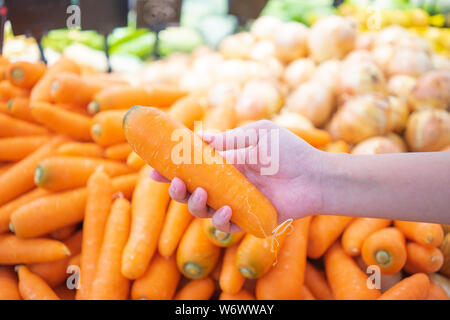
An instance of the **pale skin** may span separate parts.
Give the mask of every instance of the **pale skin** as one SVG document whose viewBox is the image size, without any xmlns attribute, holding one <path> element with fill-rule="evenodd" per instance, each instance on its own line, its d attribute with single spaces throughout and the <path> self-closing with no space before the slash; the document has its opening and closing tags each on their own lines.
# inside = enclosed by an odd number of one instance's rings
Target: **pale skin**
<svg viewBox="0 0 450 320">
<path fill-rule="evenodd" d="M 261 175 L 259 160 L 256 164 L 247 164 L 252 154 L 257 156 L 263 142 L 262 135 L 258 135 L 256 139 L 247 139 L 245 146 L 238 149 L 231 147 L 229 142 L 242 137 L 243 131 L 234 129 L 225 133 L 213 134 L 205 132 L 199 133 L 203 140 L 222 153 L 227 160 L 235 165 L 238 170 L 268 198 L 277 210 L 279 223 L 291 218 L 295 219 L 315 215 L 333 215 L 430 222 L 450 225 L 450 152 L 407 153 L 368 155 L 359 155 L 327 153 L 314 148 L 287 130 L 272 122 L 263 120 L 240 128 L 243 129 L 266 129 L 270 138 L 271 128 L 279 131 L 279 169 L 274 175 Z M 192 194 L 188 193 L 184 182 L 178 178 L 173 178 L 169 190 L 170 196 L 177 201 L 187 203 L 191 213 L 200 218 L 211 218 L 216 228 L 226 232 L 236 232 L 242 230 L 231 221 L 232 211 L 227 205 L 215 210 L 207 206 L 207 192 L 201 187 L 195 189 Z M 169 181 L 156 171 L 152 171 L 151 176 L 154 180 L 165 182 Z M 245 164 L 236 164 L 238 159 L 246 159 Z"/>
</svg>

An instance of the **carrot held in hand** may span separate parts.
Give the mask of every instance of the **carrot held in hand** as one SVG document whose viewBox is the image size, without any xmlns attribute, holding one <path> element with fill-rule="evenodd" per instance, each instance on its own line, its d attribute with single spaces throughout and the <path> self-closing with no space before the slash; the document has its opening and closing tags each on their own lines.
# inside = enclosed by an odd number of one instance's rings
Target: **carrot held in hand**
<svg viewBox="0 0 450 320">
<path fill-rule="evenodd" d="M 19 290 L 21 295 L 24 300 L 60 300 L 56 294 L 45 281 L 38 276 L 29 271 L 29 269 L 25 266 L 21 265 L 16 267 L 16 270 L 18 274 L 19 282 Z"/>
<path fill-rule="evenodd" d="M 94 143 L 69 142 L 68 142 L 60 146 L 57 151 L 57 154 L 63 156 L 87 157 L 94 158 L 102 158 L 104 152 L 103 148 L 98 145 Z"/>
<path fill-rule="evenodd" d="M 444 237 L 444 233 L 441 225 L 437 224 L 429 223 L 418 222 L 402 221 L 395 221 L 394 224 L 405 236 L 406 238 L 426 246 L 431 246 L 438 247 L 442 242 Z"/>
<path fill-rule="evenodd" d="M 9 265 L 25 263 L 36 263 L 54 261 L 64 258 L 70 255 L 70 252 L 66 245 L 59 241 L 41 238 L 27 239 L 23 239 L 11 234 L 2 234 L 0 237 L 0 264 L 5 264 Z"/>
<path fill-rule="evenodd" d="M 0 269 L 0 300 L 22 300 L 19 292 L 18 284 L 18 280 L 16 274 L 13 269 L 9 267 L 1 266 Z"/>
<path fill-rule="evenodd" d="M 304 283 L 315 297 L 320 300 L 334 300 L 333 294 L 323 273 L 323 272 L 315 268 L 310 262 L 306 262 L 304 281 Z"/>
<path fill-rule="evenodd" d="M 301 219 L 297 220 L 292 223 L 292 231 L 287 235 L 283 245 L 281 247 L 277 259 L 277 263 L 268 272 L 258 279 L 256 287 L 256 297 L 260 300 L 295 300 L 301 298 L 306 260 L 306 255 L 308 235 L 308 230 L 311 217 L 306 217 Z"/>
<path fill-rule="evenodd" d="M 436 272 L 442 267 L 444 260 L 444 256 L 439 248 L 431 247 L 424 246 L 414 242 L 410 242 L 406 244 L 407 257 L 406 263 L 403 270 L 411 274 L 416 273 L 425 273 L 427 274 Z"/>
<path fill-rule="evenodd" d="M 11 116 L 0 113 L 0 137 L 26 136 L 41 135 L 48 134 L 48 130 L 42 126 L 11 117 Z"/>
<path fill-rule="evenodd" d="M 310 225 L 310 230 L 308 234 L 308 246 L 307 253 L 308 257 L 312 259 L 316 259 L 322 256 L 326 251 L 341 234 L 345 229 L 351 222 L 354 219 L 350 217 L 339 216 L 319 215 L 312 218 Z"/>
<path fill-rule="evenodd" d="M 75 112 L 45 102 L 35 102 L 31 104 L 31 112 L 34 118 L 40 123 L 49 129 L 58 133 L 64 134 L 75 139 L 83 141 L 91 141 L 90 130 L 92 122 L 91 123 L 91 118 Z"/>
<path fill-rule="evenodd" d="M 207 277 L 213 270 L 219 258 L 220 252 L 220 248 L 211 243 L 204 232 L 201 219 L 194 219 L 185 232 L 179 244 L 176 255 L 177 264 L 179 269 L 184 276 L 191 279 L 198 279 Z"/>
<path fill-rule="evenodd" d="M 406 278 L 405 278 L 399 282 L 380 296 L 378 300 L 426 300 L 430 286 L 430 282 L 428 276 L 422 273 L 418 273 Z"/>
<path fill-rule="evenodd" d="M 186 182 L 188 191 L 193 192 L 196 187 L 202 187 L 208 192 L 208 205 L 215 209 L 219 208 L 225 205 L 229 205 L 233 212 L 231 220 L 238 225 L 245 231 L 260 237 L 269 237 L 277 225 L 277 213 L 271 202 L 231 164 L 227 164 L 224 158 L 191 131 L 160 110 L 150 107 L 146 108 L 135 106 L 124 117 L 124 130 L 128 141 L 137 153 L 150 165 L 169 179 L 177 177 Z M 192 155 L 186 159 L 178 159 L 174 154 L 176 150 L 180 150 L 180 142 L 174 141 L 171 136 L 175 133 L 182 138 L 190 140 L 188 147 Z M 196 159 L 194 155 L 201 155 L 202 159 Z M 222 187 L 233 185 L 232 189 Z"/>
<path fill-rule="evenodd" d="M 6 74 L 6 78 L 14 85 L 22 88 L 29 89 L 33 87 L 39 80 L 44 74 L 46 70 L 46 66 L 43 62 L 39 62 L 35 63 L 24 61 L 17 61 L 10 64 L 7 69 Z"/>
<path fill-rule="evenodd" d="M 155 254 L 144 274 L 133 283 L 131 291 L 131 297 L 135 300 L 139 299 L 156 300 L 169 300 L 173 298 L 180 278 L 180 274 L 177 268 L 175 257 L 165 258 L 157 254 Z"/>
<path fill-rule="evenodd" d="M 166 258 L 171 256 L 175 251 L 182 236 L 189 225 L 193 217 L 190 213 L 187 204 L 181 203 L 174 200 L 171 200 L 167 210 L 166 215 L 159 239 L 158 246 L 159 253 Z"/>
<path fill-rule="evenodd" d="M 91 134 L 93 140 L 98 144 L 105 147 L 121 143 L 126 141 L 122 126 L 123 120 L 126 110 L 111 110 L 109 111 L 104 111 L 96 114 L 92 121 Z"/>
<path fill-rule="evenodd" d="M 185 286 L 178 291 L 174 298 L 176 300 L 209 300 L 214 292 L 216 287 L 213 280 L 208 277 L 207 278 L 192 280 L 188 282 Z"/>
<path fill-rule="evenodd" d="M 36 150 L 48 141 L 49 137 L 45 135 L 39 136 L 30 136 L 18 137 L 4 138 L 0 138 L 0 161 L 18 161 L 23 159 L 30 154 Z"/>
<path fill-rule="evenodd" d="M 113 204 L 105 228 L 104 235 L 97 265 L 96 274 L 90 289 L 89 299 L 96 300 L 123 300 L 128 298 L 130 283 L 128 279 L 123 276 L 120 270 L 121 266 L 121 260 L 122 252 L 125 246 L 128 237 L 130 224 L 130 204 L 125 198 L 118 198 Z"/>
<path fill-rule="evenodd" d="M 83 241 L 81 255 L 80 284 L 80 288 L 77 293 L 77 299 L 88 299 L 91 285 L 96 275 L 98 258 L 100 254 L 106 223 L 112 204 L 112 184 L 108 175 L 101 170 L 97 170 L 91 176 L 88 181 L 87 188 L 87 193 L 86 206 L 83 225 Z"/>
<path fill-rule="evenodd" d="M 119 161 L 125 161 L 128 157 L 132 150 L 131 146 L 126 142 L 122 143 L 121 143 L 114 145 L 113 145 L 105 149 L 105 156 L 107 159 Z"/>
<path fill-rule="evenodd" d="M 131 171 L 124 163 L 108 160 L 96 158 L 73 157 L 63 156 L 55 156 L 43 160 L 36 168 L 34 178 L 35 184 L 39 187 L 54 191 L 60 191 L 85 186 L 91 174 L 101 167 L 105 173 L 112 177 L 131 173 Z"/>
<path fill-rule="evenodd" d="M 203 219 L 203 224 L 205 232 L 211 242 L 220 247 L 227 247 L 233 245 L 238 242 L 244 237 L 245 233 L 243 232 L 229 233 L 221 231 L 215 228 L 213 224 L 211 219 Z"/>
<path fill-rule="evenodd" d="M 219 283 L 221 290 L 228 293 L 234 294 L 240 291 L 245 281 L 245 277 L 241 275 L 236 265 L 236 256 L 238 248 L 238 244 L 228 247 L 225 252 L 222 265 L 222 268 L 220 272 Z"/>
<path fill-rule="evenodd" d="M 327 278 L 336 300 L 367 300 L 376 299 L 380 296 L 380 292 L 377 288 L 370 289 L 368 286 L 368 275 L 363 272 L 351 257 L 346 254 L 339 243 L 335 242 L 325 255 L 324 261 Z"/>
</svg>

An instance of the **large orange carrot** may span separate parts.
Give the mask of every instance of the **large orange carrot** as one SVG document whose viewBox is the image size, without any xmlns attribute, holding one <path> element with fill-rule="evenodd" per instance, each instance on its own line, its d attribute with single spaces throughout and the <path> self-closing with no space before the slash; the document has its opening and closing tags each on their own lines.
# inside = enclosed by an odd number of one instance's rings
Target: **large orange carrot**
<svg viewBox="0 0 450 320">
<path fill-rule="evenodd" d="M 130 204 L 125 198 L 117 198 L 112 205 L 111 211 L 106 224 L 102 245 L 97 265 L 96 275 L 90 290 L 89 299 L 98 300 L 122 300 L 128 297 L 130 285 L 130 281 L 121 274 L 121 260 L 122 252 L 125 246 L 128 237 L 130 226 Z"/>
<path fill-rule="evenodd" d="M 128 155 L 126 162 L 129 167 L 135 170 L 139 170 L 147 163 L 133 151 Z"/>
<path fill-rule="evenodd" d="M 204 232 L 201 219 L 194 219 L 189 226 L 180 241 L 176 255 L 178 268 L 185 276 L 191 279 L 196 279 L 203 278 L 209 275 L 214 268 L 219 258 L 220 252 L 220 248 L 211 243 Z"/>
<path fill-rule="evenodd" d="M 29 99 L 24 97 L 19 97 L 11 99 L 7 102 L 7 105 L 6 110 L 8 114 L 15 118 L 34 123 L 36 123 L 36 121 L 32 115 L 30 106 Z"/>
<path fill-rule="evenodd" d="M 327 252 L 324 259 L 326 274 L 334 296 L 338 300 L 365 300 L 376 299 L 380 296 L 380 292 L 377 288 L 371 289 L 367 286 L 368 276 L 363 272 L 351 257 L 344 252 L 340 244 L 337 241 Z"/>
<path fill-rule="evenodd" d="M 373 233 L 381 229 L 388 227 L 392 221 L 387 219 L 363 218 L 357 218 L 346 228 L 342 235 L 341 243 L 344 250 L 347 254 L 353 256 L 357 256 L 360 254 L 362 245 L 365 239 Z"/>
<path fill-rule="evenodd" d="M 88 299 L 91 285 L 95 277 L 97 269 L 97 264 L 103 240 L 105 227 L 112 204 L 112 184 L 110 179 L 107 174 L 100 170 L 93 173 L 89 179 L 87 186 L 87 194 L 86 207 L 83 225 L 83 240 L 81 257 L 80 280 L 80 288 L 77 293 L 77 299 Z"/>
<path fill-rule="evenodd" d="M 91 134 L 93 140 L 97 143 L 102 146 L 110 146 L 116 144 L 121 143 L 126 141 L 122 126 L 123 118 L 127 110 L 111 110 L 109 111 L 104 111 L 96 114 L 92 121 Z"/>
<path fill-rule="evenodd" d="M 363 243 L 361 250 L 361 255 L 366 265 L 378 265 L 383 274 L 394 274 L 400 271 L 405 266 L 407 254 L 406 252 L 405 239 L 403 235 L 397 228 L 390 227 L 388 228 L 384 228 L 370 235 Z"/>
<path fill-rule="evenodd" d="M 65 156 L 55 156 L 43 160 L 36 169 L 34 179 L 36 186 L 44 188 L 53 191 L 58 191 L 70 189 L 78 187 L 85 186 L 91 174 L 101 167 L 105 173 L 112 177 L 131 173 L 131 170 L 125 164 L 120 162 L 96 158 L 71 157 Z"/>
<path fill-rule="evenodd" d="M 2 114 L 0 112 L 0 137 L 24 136 L 35 135 L 43 135 L 48 133 L 47 129 L 41 126 L 28 122 L 18 119 L 12 117 L 8 115 Z"/>
<path fill-rule="evenodd" d="M 19 290 L 21 295 L 24 300 L 60 300 L 56 294 L 45 281 L 38 276 L 34 274 L 25 266 L 22 265 L 17 267 L 18 276 L 19 280 Z"/>
<path fill-rule="evenodd" d="M 69 142 L 62 145 L 58 148 L 57 155 L 66 156 L 88 157 L 95 158 L 103 158 L 104 151 L 102 147 L 94 143 Z"/>
<path fill-rule="evenodd" d="M 23 89 L 12 84 L 8 81 L 0 81 L 0 100 L 6 102 L 10 100 L 11 99 L 19 97 L 26 97 L 28 94 L 28 90 Z"/>
<path fill-rule="evenodd" d="M 112 86 L 103 90 L 96 94 L 93 101 L 89 104 L 88 109 L 91 114 L 106 110 L 117 109 L 128 109 L 135 105 L 149 105 L 161 108 L 166 108 L 172 105 L 178 99 L 186 94 L 185 92 L 170 86 L 160 85 L 149 87 L 137 86 L 123 85 L 121 86 Z"/>
<path fill-rule="evenodd" d="M 295 300 L 301 298 L 306 260 L 306 255 L 308 235 L 308 229 L 310 221 L 310 216 L 302 219 L 297 220 L 292 223 L 293 230 L 290 234 L 286 236 L 284 243 L 280 249 L 277 259 L 277 264 L 272 267 L 268 272 L 258 279 L 256 287 L 256 297 L 260 300 Z"/>
<path fill-rule="evenodd" d="M 436 272 L 442 267 L 444 260 L 444 256 L 440 249 L 435 247 L 429 247 L 418 244 L 419 243 L 410 242 L 406 244 L 407 258 L 406 263 L 403 270 L 411 274 L 416 273 L 424 273 L 428 274 L 431 273 Z"/>
<path fill-rule="evenodd" d="M 426 300 L 450 300 L 450 298 L 442 287 L 435 283 L 431 281 L 430 284 L 430 286 Z"/>
<path fill-rule="evenodd" d="M 192 95 L 182 98 L 178 101 L 169 109 L 168 114 L 174 119 L 185 126 L 190 129 L 194 129 L 194 122 L 202 119 L 205 113 L 206 109 L 206 103 L 205 99 L 196 95 Z"/>
<path fill-rule="evenodd" d="M 34 200 L 48 195 L 49 191 L 42 189 L 38 188 L 31 191 L 22 195 L 0 207 L 0 234 L 9 231 L 10 217 L 13 211 L 17 209 L 23 205 L 30 202 Z"/>
<path fill-rule="evenodd" d="M 251 293 L 244 289 L 243 289 L 237 293 L 233 294 L 222 292 L 220 295 L 219 300 L 255 300 L 255 298 Z"/>
<path fill-rule="evenodd" d="M 171 200 L 167 210 L 166 215 L 159 239 L 158 245 L 158 249 L 160 254 L 165 257 L 169 257 L 174 253 L 179 242 L 182 236 L 186 229 L 189 225 L 193 217 L 190 213 L 187 204 L 182 203 L 172 200 Z"/>
<path fill-rule="evenodd" d="M 350 223 L 354 219 L 350 217 L 338 216 L 319 215 L 312 218 L 310 225 L 310 229 L 308 235 L 308 244 L 307 253 L 308 257 L 312 259 L 316 259 L 322 256 L 325 252 L 342 233 L 345 229 Z"/>
<path fill-rule="evenodd" d="M 10 200 L 30 190 L 34 187 L 33 175 L 36 167 L 45 158 L 54 154 L 56 148 L 64 142 L 65 142 L 65 138 L 61 137 L 55 137 L 31 154 L 16 164 L 0 176 L 0 186 L 4 186 L 0 190 L 0 205 L 4 204 Z"/>
<path fill-rule="evenodd" d="M 132 206 L 132 219 L 130 233 L 126 246 L 123 253 L 122 264 L 122 271 L 123 275 L 130 279 L 136 279 L 143 275 L 158 245 L 158 240 L 164 220 L 165 214 L 169 200 L 168 188 L 170 184 L 157 182 L 150 178 L 150 174 L 151 168 L 147 166 L 141 170 L 138 182 L 133 195 Z"/>
<path fill-rule="evenodd" d="M 324 275 L 322 271 L 317 269 L 311 263 L 307 262 L 306 265 L 305 270 L 304 283 L 316 298 L 322 300 L 334 300 L 333 294 Z"/>
<path fill-rule="evenodd" d="M 81 252 L 82 232 L 78 231 L 64 242 L 64 243 L 71 252 L 71 256 L 55 261 L 51 262 L 47 262 L 35 264 L 29 266 L 30 271 L 43 279 L 46 283 L 52 287 L 54 287 L 64 282 L 68 275 L 67 272 L 67 267 L 72 256 L 79 254 Z"/>
<path fill-rule="evenodd" d="M 218 246 L 223 247 L 227 247 L 233 245 L 238 242 L 243 238 L 245 234 L 244 232 L 230 233 L 224 232 L 217 229 L 214 226 L 211 219 L 203 219 L 203 223 L 205 232 L 211 242 Z"/>
<path fill-rule="evenodd" d="M 125 142 L 119 144 L 113 145 L 105 149 L 105 156 L 107 159 L 119 161 L 125 161 L 128 157 L 132 150 L 131 146 L 127 143 Z"/>
<path fill-rule="evenodd" d="M 79 74 L 81 70 L 77 64 L 71 60 L 67 58 L 63 57 L 51 66 L 52 67 L 48 67 L 46 72 L 34 86 L 29 97 L 32 102 L 40 101 L 49 102 L 51 101 L 51 95 L 50 93 L 53 80 L 56 75 L 63 72 L 69 72 Z"/>
<path fill-rule="evenodd" d="M 44 135 L 45 136 L 28 136 L 20 137 L 4 138 L 0 138 L 0 161 L 16 161 L 21 160 L 36 150 L 42 145 L 46 143 L 49 139 L 49 137 Z"/>
<path fill-rule="evenodd" d="M 404 233 L 405 237 L 418 243 L 428 246 L 432 246 L 437 247 L 442 243 L 444 237 L 444 233 L 441 225 L 437 224 L 429 223 L 416 222 L 404 221 L 394 221 L 394 224 L 400 231 Z"/>
<path fill-rule="evenodd" d="M 169 300 L 173 298 L 180 278 L 180 274 L 177 268 L 175 256 L 166 259 L 158 254 L 155 254 L 148 267 L 145 273 L 133 283 L 131 291 L 131 298 L 135 300 L 139 299 L 156 300 Z"/>
<path fill-rule="evenodd" d="M 17 235 L 21 237 L 34 237 L 46 234 L 60 228 L 80 222 L 83 218 L 85 210 L 87 193 L 86 188 L 81 188 L 49 195 L 30 202 L 15 210 L 11 215 L 11 225 Z M 120 192 L 125 198 L 130 199 L 138 176 L 132 173 L 131 175 L 126 175 L 112 179 L 112 188 L 114 193 Z"/>
<path fill-rule="evenodd" d="M 10 64 L 6 72 L 6 78 L 14 85 L 22 88 L 29 89 L 33 87 L 39 80 L 44 74 L 46 70 L 46 65 L 41 62 L 33 63 L 25 61 L 17 61 Z"/>
<path fill-rule="evenodd" d="M 41 238 L 29 239 L 23 239 L 11 234 L 2 234 L 0 237 L 0 264 L 8 264 L 35 263 L 55 261 L 66 257 L 70 255 L 70 251 L 64 243 L 54 240 Z"/>
<path fill-rule="evenodd" d="M 286 231 L 273 238 L 260 238 L 256 237 L 251 234 L 247 234 L 243 239 L 239 245 L 236 257 L 236 266 L 242 275 L 250 279 L 255 279 L 260 277 L 266 273 L 273 265 L 276 262 L 278 253 L 284 242 L 287 233 Z"/>
<path fill-rule="evenodd" d="M 19 292 L 17 276 L 12 268 L 8 267 L 0 266 L 0 300 L 22 300 Z"/>
<path fill-rule="evenodd" d="M 392 287 L 379 297 L 379 300 L 426 300 L 430 286 L 430 282 L 428 276 L 422 273 L 418 273 L 406 278 L 405 278 Z"/>
<path fill-rule="evenodd" d="M 236 266 L 236 256 L 238 248 L 238 244 L 236 244 L 227 248 L 224 256 L 221 271 L 220 270 L 219 284 L 222 291 L 233 294 L 240 291 L 245 281 L 245 277 L 242 276 Z"/>
<path fill-rule="evenodd" d="M 208 277 L 207 278 L 191 280 L 182 288 L 178 291 L 174 298 L 176 300 L 209 300 L 214 292 L 216 287 L 213 280 Z"/>
<path fill-rule="evenodd" d="M 34 118 L 40 123 L 51 130 L 82 141 L 91 141 L 90 130 L 92 123 L 92 119 L 81 114 L 48 103 L 39 101 L 31 104 L 31 111 Z"/>
<path fill-rule="evenodd" d="M 178 177 L 185 181 L 188 189 L 191 193 L 197 187 L 202 187 L 208 192 L 208 204 L 213 208 L 217 209 L 224 205 L 229 205 L 233 213 L 231 220 L 247 231 L 259 237 L 266 237 L 271 235 L 276 226 L 277 220 L 277 214 L 275 209 L 268 199 L 254 186 L 231 164 L 226 164 L 225 159 L 191 131 L 163 112 L 155 108 L 134 107 L 126 115 L 124 119 L 124 128 L 127 139 L 139 155 L 154 168 L 170 179 Z M 181 159 L 180 155 L 176 154 L 176 150 L 181 151 L 179 142 L 173 141 L 172 134 L 176 134 L 190 141 L 187 148 L 192 154 L 185 159 Z M 233 188 L 224 187 L 222 186 L 233 186 Z M 189 152 L 184 150 L 183 155 Z"/>
</svg>

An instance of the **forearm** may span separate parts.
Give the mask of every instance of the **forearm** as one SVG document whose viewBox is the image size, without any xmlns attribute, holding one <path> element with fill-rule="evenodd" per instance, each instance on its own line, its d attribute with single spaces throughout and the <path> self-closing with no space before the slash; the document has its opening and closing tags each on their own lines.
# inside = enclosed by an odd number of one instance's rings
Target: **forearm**
<svg viewBox="0 0 450 320">
<path fill-rule="evenodd" d="M 348 216 L 358 216 L 442 223 L 450 224 L 450 152 L 436 152 L 434 153 L 415 153 L 372 155 L 327 154 L 321 179 L 322 199 L 322 214 L 332 214 Z"/>
</svg>

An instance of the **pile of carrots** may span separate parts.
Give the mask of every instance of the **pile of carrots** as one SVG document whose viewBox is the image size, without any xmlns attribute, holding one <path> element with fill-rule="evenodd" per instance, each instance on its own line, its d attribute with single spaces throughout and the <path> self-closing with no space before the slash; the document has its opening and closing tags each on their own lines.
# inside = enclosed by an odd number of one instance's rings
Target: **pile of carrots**
<svg viewBox="0 0 450 320">
<path fill-rule="evenodd" d="M 0 299 L 164 299 L 197 300 L 211 299 L 232 300 L 277 299 L 317 300 L 340 299 L 448 299 L 449 279 L 435 273 L 441 271 L 449 276 L 449 233 L 445 234 L 443 226 L 435 224 L 334 216 L 313 216 L 294 221 L 289 231 L 278 234 L 275 249 L 271 238 L 262 238 L 252 233 L 226 233 L 215 229 L 210 220 L 193 218 L 186 204 L 171 201 L 168 192 L 169 184 L 157 182 L 150 178 L 150 167 L 133 151 L 126 139 L 122 124 L 126 110 L 135 105 L 156 106 L 187 127 L 194 130 L 194 121 L 203 120 L 203 128 L 223 131 L 237 126 L 232 101 L 224 100 L 220 106 L 209 110 L 202 93 L 186 92 L 170 85 L 136 85 L 116 74 L 98 74 L 82 68 L 65 57 L 49 67 L 41 63 L 11 62 L 0 56 Z M 313 129 L 294 132 L 315 146 L 333 152 L 349 151 L 338 142 L 332 142 L 324 130 Z M 381 288 L 368 286 L 367 266 L 377 265 L 381 273 Z"/>
</svg>

